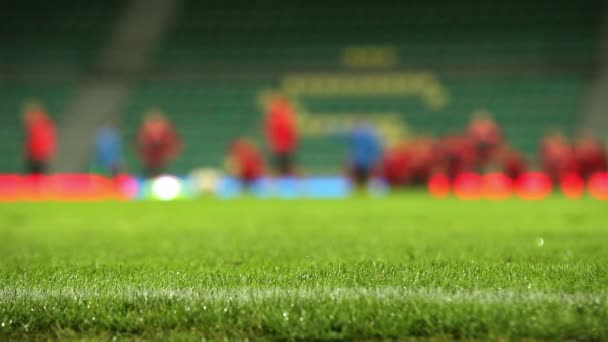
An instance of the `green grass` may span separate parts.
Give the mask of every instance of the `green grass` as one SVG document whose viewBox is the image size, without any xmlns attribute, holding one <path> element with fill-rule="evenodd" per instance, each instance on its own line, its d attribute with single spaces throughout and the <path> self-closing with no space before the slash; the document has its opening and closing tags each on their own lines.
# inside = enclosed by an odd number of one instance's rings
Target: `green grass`
<svg viewBox="0 0 608 342">
<path fill-rule="evenodd" d="M 608 336 L 608 214 L 607 204 L 589 199 L 570 201 L 557 197 L 545 201 L 465 202 L 454 200 L 432 200 L 419 193 L 382 199 L 356 198 L 343 201 L 308 201 L 206 200 L 186 202 L 71 203 L 21 203 L 0 205 L 0 340 L 32 338 L 120 338 L 165 339 L 169 338 L 250 339 L 375 339 L 413 337 L 488 339 L 607 340 Z"/>
</svg>

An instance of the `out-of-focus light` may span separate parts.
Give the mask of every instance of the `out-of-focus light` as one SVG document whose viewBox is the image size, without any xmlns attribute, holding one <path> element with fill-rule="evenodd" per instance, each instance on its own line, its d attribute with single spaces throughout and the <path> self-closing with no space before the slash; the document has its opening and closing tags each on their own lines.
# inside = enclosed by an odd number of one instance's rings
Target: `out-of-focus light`
<svg viewBox="0 0 608 342">
<path fill-rule="evenodd" d="M 121 174 L 116 176 L 114 180 L 117 191 L 117 195 L 119 199 L 136 199 L 141 189 L 141 185 L 137 178 L 127 174 Z"/>
<path fill-rule="evenodd" d="M 176 199 L 180 195 L 182 191 L 182 185 L 180 179 L 174 176 L 168 175 L 162 175 L 152 180 L 151 189 L 152 195 L 156 198 L 165 201 Z"/>
<path fill-rule="evenodd" d="M 539 200 L 544 199 L 550 195 L 552 191 L 553 186 L 551 180 L 545 173 L 539 172 L 530 172 L 522 175 L 517 183 L 517 195 L 521 198 L 525 200 Z"/>
<path fill-rule="evenodd" d="M 352 191 L 351 185 L 348 179 L 339 176 L 333 177 L 315 177 L 304 180 L 304 192 L 306 197 L 315 198 L 343 198 L 350 194 Z"/>
<path fill-rule="evenodd" d="M 454 192 L 459 199 L 468 200 L 477 200 L 481 198 L 482 191 L 483 187 L 483 180 L 481 176 L 477 174 L 473 173 L 463 173 L 458 175 L 454 181 Z"/>
<path fill-rule="evenodd" d="M 222 176 L 221 173 L 214 169 L 206 169 L 204 168 L 195 170 L 190 174 L 190 178 L 194 186 L 196 192 L 203 193 L 215 193 L 220 185 L 220 181 Z"/>
<path fill-rule="evenodd" d="M 563 193 L 567 198 L 572 199 L 580 199 L 583 195 L 585 190 L 585 186 L 583 178 L 579 175 L 575 173 L 570 173 L 562 178 L 560 183 L 561 189 Z"/>
<path fill-rule="evenodd" d="M 588 185 L 589 191 L 593 198 L 600 200 L 608 200 L 608 172 L 602 172 L 593 174 L 591 177 Z"/>
<path fill-rule="evenodd" d="M 46 190 L 49 192 L 50 199 L 61 201 L 93 201 L 106 200 L 115 197 L 114 185 L 111 180 L 102 176 L 93 174 L 56 174 L 48 177 L 50 188 Z"/>
<path fill-rule="evenodd" d="M 274 192 L 275 190 L 277 196 L 281 198 L 296 198 L 302 196 L 302 185 L 298 178 L 292 177 L 282 177 L 277 179 L 275 183 L 275 187 Z"/>
<path fill-rule="evenodd" d="M 52 199 L 53 178 L 54 177 L 40 174 L 36 174 L 32 175 L 27 175 L 23 176 L 23 180 L 24 194 L 23 199 L 27 201 L 37 202 L 40 201 L 44 201 Z"/>
<path fill-rule="evenodd" d="M 444 174 L 435 174 L 429 179 L 428 186 L 428 190 L 432 197 L 440 199 L 445 198 L 449 196 L 451 190 L 451 186 L 450 179 Z"/>
<path fill-rule="evenodd" d="M 375 178 L 371 179 L 368 185 L 368 192 L 373 196 L 378 197 L 382 197 L 387 195 L 390 189 L 387 183 L 383 180 Z"/>
<path fill-rule="evenodd" d="M 23 183 L 22 176 L 13 174 L 8 174 L 6 175 L 0 175 L 0 202 L 7 201 L 7 202 L 19 200 L 23 197 Z"/>
<path fill-rule="evenodd" d="M 508 176 L 503 173 L 491 173 L 483 176 L 483 194 L 485 198 L 492 200 L 504 200 L 509 198 L 512 196 L 513 188 L 513 182 Z"/>
<path fill-rule="evenodd" d="M 218 187 L 216 192 L 219 197 L 224 198 L 232 198 L 237 196 L 241 194 L 243 190 L 241 182 L 237 179 L 233 177 L 222 177 L 219 182 Z"/>
</svg>

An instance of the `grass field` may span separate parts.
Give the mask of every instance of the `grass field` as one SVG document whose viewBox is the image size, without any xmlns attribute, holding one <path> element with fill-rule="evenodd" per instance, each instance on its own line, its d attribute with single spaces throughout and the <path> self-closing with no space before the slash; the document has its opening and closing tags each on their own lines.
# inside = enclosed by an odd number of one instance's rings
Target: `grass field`
<svg viewBox="0 0 608 342">
<path fill-rule="evenodd" d="M 490 339 L 555 339 L 608 340 L 608 204 L 592 200 L 570 201 L 557 197 L 541 202 L 508 201 L 504 202 L 462 202 L 455 200 L 432 200 L 419 193 L 376 200 L 361 197 L 342 201 L 207 200 L 165 203 L 153 202 L 103 203 L 21 203 L 0 205 L 0 340 L 31 338 L 94 338 L 133 337 L 147 339 L 185 338 L 356 339 L 376 339 L 400 337 Z"/>
</svg>

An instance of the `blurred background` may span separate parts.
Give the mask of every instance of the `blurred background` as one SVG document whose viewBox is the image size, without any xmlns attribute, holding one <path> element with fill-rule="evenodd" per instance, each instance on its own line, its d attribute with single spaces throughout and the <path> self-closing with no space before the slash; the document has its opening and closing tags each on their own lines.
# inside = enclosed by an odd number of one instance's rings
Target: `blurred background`
<svg viewBox="0 0 608 342">
<path fill-rule="evenodd" d="M 0 15 L 0 173 L 45 172 L 153 175 L 168 173 L 183 175 L 200 168 L 226 170 L 246 180 L 274 172 L 305 175 L 338 175 L 346 172 L 355 178 L 378 174 L 397 186 L 427 181 L 433 173 L 504 171 L 544 170 L 555 180 L 573 172 L 585 177 L 592 172 L 605 170 L 605 147 L 608 125 L 608 7 L 604 1 L 446 1 L 230 1 L 158 0 L 54 1 L 23 0 L 3 2 Z M 585 158 L 596 159 L 604 156 L 585 172 Z M 412 170 L 417 159 L 424 159 L 424 171 Z M 593 157 L 580 157 L 578 148 L 587 152 Z"/>
</svg>

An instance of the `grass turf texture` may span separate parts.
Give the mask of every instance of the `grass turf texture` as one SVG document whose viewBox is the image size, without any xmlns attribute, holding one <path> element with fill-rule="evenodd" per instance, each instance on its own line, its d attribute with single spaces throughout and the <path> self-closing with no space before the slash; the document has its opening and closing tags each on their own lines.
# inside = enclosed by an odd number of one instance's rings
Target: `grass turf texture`
<svg viewBox="0 0 608 342">
<path fill-rule="evenodd" d="M 65 203 L 21 203 L 0 205 L 0 340 L 43 337 L 60 338 L 92 338 L 133 337 L 148 339 L 182 338 L 361 339 L 412 337 L 491 339 L 508 338 L 608 340 L 608 212 L 606 204 L 588 199 L 574 202 L 557 197 L 541 202 L 463 202 L 455 200 L 434 200 L 419 194 L 377 200 L 362 198 L 339 201 L 204 200 L 191 202 Z"/>
</svg>

